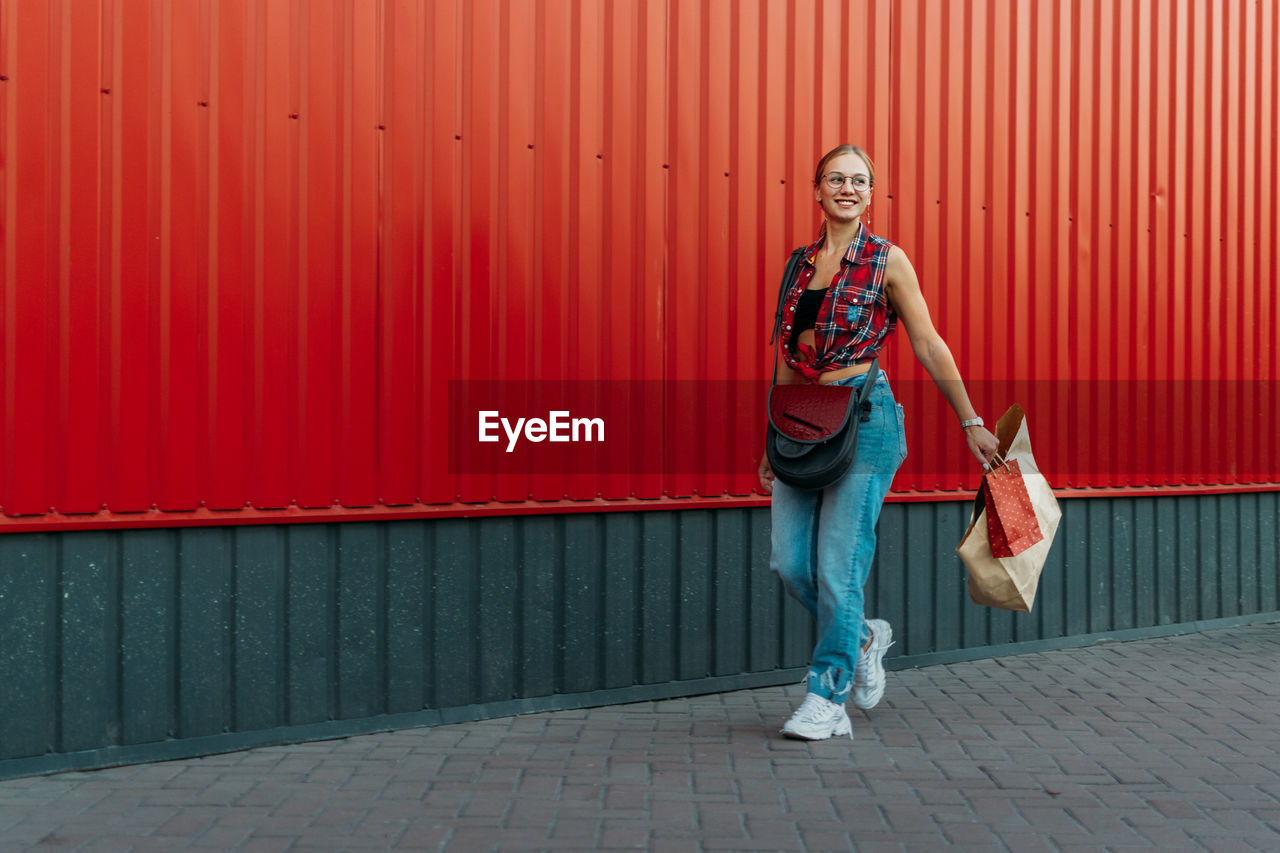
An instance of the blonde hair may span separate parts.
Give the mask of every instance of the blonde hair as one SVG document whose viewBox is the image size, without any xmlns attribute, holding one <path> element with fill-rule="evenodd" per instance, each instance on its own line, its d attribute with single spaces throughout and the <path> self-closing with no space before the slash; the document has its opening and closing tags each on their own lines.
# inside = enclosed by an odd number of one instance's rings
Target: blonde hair
<svg viewBox="0 0 1280 853">
<path fill-rule="evenodd" d="M 842 144 L 826 153 L 818 162 L 814 178 L 813 185 L 817 188 L 825 172 L 827 164 L 836 157 L 845 154 L 854 154 L 862 158 L 867 165 L 869 174 L 870 183 L 874 188 L 875 180 L 875 168 L 872 160 L 865 150 L 858 146 L 850 144 Z"/>
</svg>

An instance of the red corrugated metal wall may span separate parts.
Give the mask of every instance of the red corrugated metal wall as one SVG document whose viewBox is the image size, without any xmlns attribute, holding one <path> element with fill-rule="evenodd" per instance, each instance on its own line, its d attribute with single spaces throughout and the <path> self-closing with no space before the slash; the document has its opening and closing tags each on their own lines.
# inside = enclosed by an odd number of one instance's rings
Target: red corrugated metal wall
<svg viewBox="0 0 1280 853">
<path fill-rule="evenodd" d="M 861 142 L 878 161 L 872 226 L 911 255 L 936 318 L 989 417 L 1015 398 L 1029 408 L 1037 450 L 1060 487 L 1260 486 L 1280 481 L 1277 441 L 1277 77 L 1280 19 L 1274 2 L 936 0 L 789 2 L 782 0 L 439 0 L 190 0 L 0 0 L 0 268 L 3 272 L 0 497 L 5 527 L 269 520 L 408 512 L 501 512 L 752 499 L 761 408 L 737 383 L 709 384 L 708 419 L 722 436 L 703 445 L 742 473 L 449 473 L 448 380 L 757 380 L 768 371 L 767 324 L 783 259 L 816 228 L 808 184 L 816 156 L 839 141 Z M 885 361 L 909 413 L 912 455 L 895 487 L 909 497 L 974 485 L 955 426 L 900 337 Z M 662 414 L 643 407 L 633 416 L 658 427 Z"/>
</svg>

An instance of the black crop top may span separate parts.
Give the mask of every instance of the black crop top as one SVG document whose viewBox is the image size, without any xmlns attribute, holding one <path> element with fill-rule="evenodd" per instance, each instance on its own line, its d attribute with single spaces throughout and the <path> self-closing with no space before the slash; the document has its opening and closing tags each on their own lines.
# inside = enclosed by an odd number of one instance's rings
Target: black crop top
<svg viewBox="0 0 1280 853">
<path fill-rule="evenodd" d="M 820 289 L 806 289 L 802 294 L 796 306 L 794 317 L 793 330 L 789 341 L 790 349 L 794 354 L 801 332 L 815 328 L 817 317 L 821 304 L 827 293 L 827 288 Z"/>
</svg>

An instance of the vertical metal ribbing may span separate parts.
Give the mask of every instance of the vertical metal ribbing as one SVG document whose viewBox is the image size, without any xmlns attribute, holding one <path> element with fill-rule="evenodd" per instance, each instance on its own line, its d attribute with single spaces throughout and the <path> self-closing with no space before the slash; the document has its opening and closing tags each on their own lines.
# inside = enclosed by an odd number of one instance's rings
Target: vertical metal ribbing
<svg viewBox="0 0 1280 853">
<path fill-rule="evenodd" d="M 409 507 L 423 513 L 465 501 L 501 514 L 507 501 L 679 497 L 690 502 L 753 492 L 751 471 L 705 474 L 625 472 L 590 481 L 448 472 L 441 376 L 608 380 L 752 378 L 760 372 L 761 323 L 779 258 L 817 226 L 805 187 L 812 160 L 834 141 L 867 141 L 881 168 L 872 224 L 909 251 L 930 306 L 988 416 L 1018 397 L 1031 408 L 1045 462 L 1065 486 L 1248 485 L 1271 479 L 1280 449 L 1265 428 L 1275 323 L 1275 149 L 1277 13 L 1268 5 L 1233 4 L 883 0 L 864 4 L 697 1 L 606 6 L 503 0 L 475 4 L 321 3 L 75 3 L 5 5 L 2 80 L 8 160 L 32 165 L 5 175 L 4 340 L 6 458 L 0 500 L 6 514 L 187 512 L 199 509 Z M 908 403 L 912 456 L 897 483 L 900 493 L 974 485 L 960 441 L 935 442 L 953 423 L 900 335 L 885 358 Z M 1130 434 L 1102 443 L 1063 409 L 1141 421 Z M 759 437 L 752 402 L 714 392 L 704 405 L 744 412 L 732 435 L 746 447 Z M 1232 435 L 1198 450 L 1199 471 L 1179 471 L 1186 438 L 1203 432 Z"/>
</svg>

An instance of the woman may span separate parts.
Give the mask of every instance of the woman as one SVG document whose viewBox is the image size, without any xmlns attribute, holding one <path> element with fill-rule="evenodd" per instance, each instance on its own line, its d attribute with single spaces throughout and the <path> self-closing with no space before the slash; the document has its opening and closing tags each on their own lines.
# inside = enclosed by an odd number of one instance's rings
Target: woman
<svg viewBox="0 0 1280 853">
<path fill-rule="evenodd" d="M 863 618 L 863 590 L 874 555 L 876 521 L 896 470 L 906 456 L 902 412 L 882 371 L 871 390 L 871 420 L 861 423 L 855 465 L 840 481 L 820 491 L 803 491 L 775 481 L 766 455 L 758 466 L 762 490 L 772 494 L 772 567 L 786 587 L 818 620 L 818 637 L 810 667 L 805 700 L 781 731 L 788 737 L 813 741 L 853 733 L 845 705 L 851 694 L 856 707 L 868 709 L 879 703 L 886 683 L 882 660 L 893 639 L 888 622 Z M 915 354 L 955 412 L 970 450 L 986 469 L 999 444 L 974 411 L 950 350 L 934 328 L 913 267 L 902 249 L 870 233 L 865 224 L 874 185 L 874 169 L 869 157 L 858 147 L 842 144 L 820 159 L 814 177 L 814 195 L 824 218 L 817 240 L 808 247 L 783 307 L 780 343 L 786 363 L 778 368 L 777 382 L 841 383 L 860 390 L 871 363 L 901 321 Z"/>
</svg>

